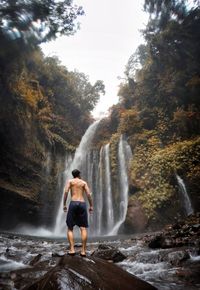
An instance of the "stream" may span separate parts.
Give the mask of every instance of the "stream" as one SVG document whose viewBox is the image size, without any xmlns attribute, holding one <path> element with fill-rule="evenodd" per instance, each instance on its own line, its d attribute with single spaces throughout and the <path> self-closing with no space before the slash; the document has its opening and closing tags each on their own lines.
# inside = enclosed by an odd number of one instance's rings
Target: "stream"
<svg viewBox="0 0 200 290">
<path fill-rule="evenodd" d="M 99 244 L 111 245 L 115 247 L 127 257 L 119 263 L 117 263 L 118 266 L 155 286 L 159 290 L 193 290 L 200 289 L 200 280 L 195 276 L 199 269 L 200 259 L 198 247 L 190 246 L 178 248 L 162 249 L 150 249 L 146 242 L 153 233 L 151 235 L 147 234 L 132 236 L 120 236 L 101 238 L 93 238 L 88 241 L 88 250 L 87 254 L 90 255 L 97 249 Z M 67 253 L 67 243 L 66 239 L 57 238 L 37 237 L 6 233 L 0 234 L 0 289 L 8 290 L 21 289 L 30 282 L 42 277 L 48 270 L 55 266 L 60 258 Z M 77 240 L 76 247 L 77 254 L 80 251 L 80 241 Z M 192 269 L 195 274 L 193 278 L 191 274 Z"/>
</svg>

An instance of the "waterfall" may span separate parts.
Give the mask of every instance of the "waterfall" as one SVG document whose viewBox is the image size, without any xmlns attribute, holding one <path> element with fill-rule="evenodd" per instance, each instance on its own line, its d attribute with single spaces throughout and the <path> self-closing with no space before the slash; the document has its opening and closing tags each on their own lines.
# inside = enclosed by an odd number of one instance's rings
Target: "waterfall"
<svg viewBox="0 0 200 290">
<path fill-rule="evenodd" d="M 53 161 L 52 154 L 50 151 L 47 151 L 45 155 L 46 159 L 43 165 L 42 173 L 43 177 L 43 180 L 41 188 L 40 202 L 43 204 L 42 209 L 39 214 L 40 214 L 40 218 L 41 224 L 48 224 L 48 222 L 46 219 L 46 218 L 48 215 L 49 207 L 47 201 L 49 196 L 48 195 L 50 188 L 50 184 L 49 180 L 51 180 L 51 173 L 53 165 Z"/>
<path fill-rule="evenodd" d="M 52 159 L 51 152 L 48 151 L 47 154 L 47 156 L 45 164 L 45 174 L 47 177 L 47 179 L 49 175 L 51 170 L 51 164 L 52 160 L 50 159 Z"/>
<path fill-rule="evenodd" d="M 128 164 L 132 156 L 131 148 L 127 142 L 123 137 L 123 135 L 121 135 L 118 147 L 118 151 L 119 171 L 119 188 L 120 192 L 119 207 L 119 216 L 117 221 L 114 227 L 110 233 L 112 235 L 113 235 L 117 234 L 120 227 L 123 223 L 125 220 L 127 211 L 128 201 L 128 192 L 129 188 L 128 175 Z"/>
<path fill-rule="evenodd" d="M 76 168 L 81 171 L 81 176 L 88 184 L 92 193 L 94 207 L 94 211 L 89 217 L 89 233 L 91 236 L 110 235 L 116 235 L 126 216 L 128 201 L 128 162 L 132 156 L 132 153 L 130 147 L 125 139 L 121 135 L 118 146 L 118 167 L 119 177 L 116 186 L 119 187 L 119 196 L 115 196 L 116 194 L 112 190 L 111 166 L 110 163 L 110 144 L 103 145 L 100 150 L 91 148 L 93 138 L 100 121 L 96 121 L 88 128 L 80 143 L 80 144 L 75 153 L 73 160 L 69 162 L 69 160 L 66 161 L 66 168 L 63 180 L 68 180 L 72 178 L 71 171 Z M 66 215 L 63 211 L 63 194 L 62 195 L 57 216 L 56 223 L 54 230 L 54 234 L 58 236 L 64 235 L 66 228 Z M 64 184 L 62 181 L 59 187 L 61 192 L 63 193 Z"/>
<path fill-rule="evenodd" d="M 100 152 L 99 162 L 98 166 L 97 175 L 97 180 L 96 193 L 93 199 L 94 199 L 94 206 L 96 209 L 96 214 L 95 219 L 93 216 L 93 221 L 94 223 L 96 219 L 96 228 L 93 228 L 93 232 L 98 236 L 101 234 L 102 226 L 102 220 L 103 202 L 103 147 L 101 147 Z M 95 205 L 97 204 L 98 206 L 96 207 Z M 95 216 L 95 213 L 94 214 Z"/>
<path fill-rule="evenodd" d="M 187 215 L 188 216 L 192 214 L 193 214 L 194 210 L 193 210 L 191 202 L 188 194 L 187 191 L 185 184 L 183 180 L 180 176 L 176 174 L 176 178 L 181 191 L 184 203 L 185 210 Z"/>
<path fill-rule="evenodd" d="M 107 232 L 108 232 L 113 228 L 114 222 L 113 203 L 111 187 L 111 180 L 110 161 L 110 157 L 109 152 L 110 154 L 109 145 L 108 143 L 104 148 L 105 152 L 105 188 L 106 186 L 105 193 L 105 201 L 106 207 L 105 205 L 106 210 L 107 222 Z"/>
<path fill-rule="evenodd" d="M 107 145 L 102 146 L 100 150 L 99 159 L 97 164 L 96 162 L 96 172 L 97 172 L 96 176 L 97 182 L 96 181 L 97 186 L 93 188 L 94 196 L 93 194 L 94 206 L 94 212 L 91 220 L 91 224 L 94 224 L 90 231 L 92 235 L 96 235 L 97 236 L 102 235 L 106 235 L 110 232 L 114 225 L 114 216 L 113 201 L 111 183 L 110 157 L 110 144 L 105 144 Z"/>
<path fill-rule="evenodd" d="M 72 158 L 71 155 L 67 156 L 65 160 L 65 171 L 60 174 L 59 173 L 58 179 L 56 191 L 57 194 L 60 194 L 60 192 L 64 193 L 63 192 L 68 174 L 68 169 L 70 166 L 72 162 Z M 64 213 L 63 212 L 63 203 L 62 201 L 63 197 L 63 193 L 61 199 L 61 200 L 59 203 L 59 208 L 57 214 L 56 220 L 53 232 L 55 236 L 60 235 L 62 234 L 60 233 L 64 230 L 65 224 L 63 224 Z"/>
<path fill-rule="evenodd" d="M 99 121 L 96 121 L 89 127 L 82 138 L 78 148 L 76 150 L 73 160 L 70 164 L 66 163 L 65 178 L 65 182 L 70 179 L 72 178 L 71 173 L 72 170 L 76 168 L 80 170 L 83 177 L 84 180 L 85 178 L 88 182 L 87 176 L 88 178 L 88 173 L 92 172 L 92 168 L 89 167 L 93 165 L 90 161 L 90 146 L 94 136 L 96 130 L 99 123 Z M 63 193 L 65 184 L 63 184 L 61 200 L 60 201 L 60 205 L 58 210 L 54 232 L 55 235 L 61 235 L 63 236 L 66 230 L 66 222 L 65 224 L 66 219 L 66 215 L 63 211 Z M 90 178 L 91 180 L 91 175 Z M 90 186 L 89 182 L 88 183 Z"/>
</svg>

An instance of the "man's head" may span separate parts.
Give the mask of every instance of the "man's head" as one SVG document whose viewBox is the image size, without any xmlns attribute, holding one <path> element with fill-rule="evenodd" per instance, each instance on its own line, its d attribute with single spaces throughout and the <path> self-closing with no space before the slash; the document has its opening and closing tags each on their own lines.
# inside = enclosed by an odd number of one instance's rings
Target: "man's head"
<svg viewBox="0 0 200 290">
<path fill-rule="evenodd" d="M 78 169 L 74 169 L 72 172 L 72 174 L 74 178 L 79 177 L 80 177 L 80 171 Z"/>
</svg>

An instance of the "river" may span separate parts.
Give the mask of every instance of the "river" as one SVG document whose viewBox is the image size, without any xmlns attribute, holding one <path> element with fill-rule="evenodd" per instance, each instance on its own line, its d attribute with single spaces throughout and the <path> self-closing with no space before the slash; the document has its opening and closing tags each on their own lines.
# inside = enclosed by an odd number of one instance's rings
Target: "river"
<svg viewBox="0 0 200 290">
<path fill-rule="evenodd" d="M 129 236 L 118 236 L 99 238 L 91 238 L 88 243 L 87 255 L 91 255 L 97 248 L 99 244 L 111 245 L 119 249 L 127 258 L 118 264 L 118 266 L 157 287 L 158 290 L 195 290 L 200 288 L 199 280 L 194 278 L 190 280 L 187 275 L 192 270 L 197 271 L 200 263 L 200 256 L 198 256 L 198 249 L 192 246 L 182 248 L 164 249 L 150 249 L 145 241 L 155 234 L 148 234 Z M 66 239 L 57 238 L 37 237 L 6 233 L 0 234 L 0 289 L 10 290 L 21 289 L 21 286 L 25 286 L 28 282 L 33 281 L 44 275 L 50 269 L 55 266 L 58 261 L 67 251 L 67 243 Z M 80 241 L 77 240 L 76 247 L 76 251 L 80 252 Z M 188 255 L 184 263 L 184 255 Z"/>
</svg>

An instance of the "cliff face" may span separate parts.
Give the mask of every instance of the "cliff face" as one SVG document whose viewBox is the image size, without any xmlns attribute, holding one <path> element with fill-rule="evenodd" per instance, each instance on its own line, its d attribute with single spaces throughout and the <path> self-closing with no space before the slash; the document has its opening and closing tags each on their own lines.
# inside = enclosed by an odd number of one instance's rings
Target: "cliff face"
<svg viewBox="0 0 200 290">
<path fill-rule="evenodd" d="M 130 204 L 132 200 L 134 200 L 140 203 L 143 210 L 149 220 L 148 225 L 149 228 L 160 228 L 167 223 L 173 222 L 174 219 L 180 219 L 180 217 L 185 217 L 192 211 L 187 209 L 191 200 L 192 207 L 194 211 L 198 211 L 200 203 L 198 180 L 200 176 L 199 163 L 198 165 L 199 155 L 200 141 L 198 137 L 189 140 L 179 141 L 169 144 L 167 144 L 161 148 L 157 144 L 151 144 L 156 141 L 148 138 L 147 144 L 142 146 L 138 144 L 134 149 L 135 154 L 131 163 L 131 172 L 130 170 L 132 184 L 136 186 L 138 190 L 134 195 L 130 197 Z M 185 192 L 184 194 L 182 186 L 185 186 Z M 180 177 L 183 184 L 180 184 Z M 187 193 L 189 201 L 185 195 Z"/>
<path fill-rule="evenodd" d="M 57 186 L 58 175 L 63 171 L 64 161 L 64 154 L 60 155 L 57 153 L 50 153 L 53 148 L 46 146 L 40 139 L 37 129 L 37 125 L 34 119 L 32 112 L 27 110 L 27 114 L 29 118 L 20 121 L 16 111 L 10 112 L 4 107 L 6 118 L 1 114 L 2 118 L 0 128 L 2 139 L 0 146 L 0 190 L 1 194 L 0 211 L 0 228 L 5 229 L 12 229 L 22 223 L 29 223 L 33 225 L 46 225 L 51 226 L 54 221 L 55 211 L 57 206 L 58 198 L 56 190 Z M 9 101 L 6 102 L 8 106 Z"/>
<path fill-rule="evenodd" d="M 55 220 L 55 215 L 59 200 L 62 193 L 62 188 L 58 188 L 58 181 L 64 169 L 66 154 L 73 154 L 80 141 L 81 137 L 92 120 L 90 112 L 98 99 L 98 92 L 99 88 L 94 88 L 88 81 L 84 74 L 70 73 L 53 58 L 45 59 L 40 51 L 36 51 L 23 58 L 15 59 L 6 66 L 0 68 L 1 75 L 0 80 L 0 134 L 1 138 L 0 147 L 0 191 L 1 195 L 0 208 L 0 228 L 7 229 L 12 229 L 22 223 L 29 223 L 33 225 L 44 225 L 51 227 Z M 87 86 L 87 91 L 78 91 L 76 84 L 80 79 L 81 78 L 83 85 Z M 81 111 L 79 101 L 82 102 L 84 98 L 84 110 Z M 87 100 L 85 93 L 90 93 L 90 100 Z"/>
</svg>

